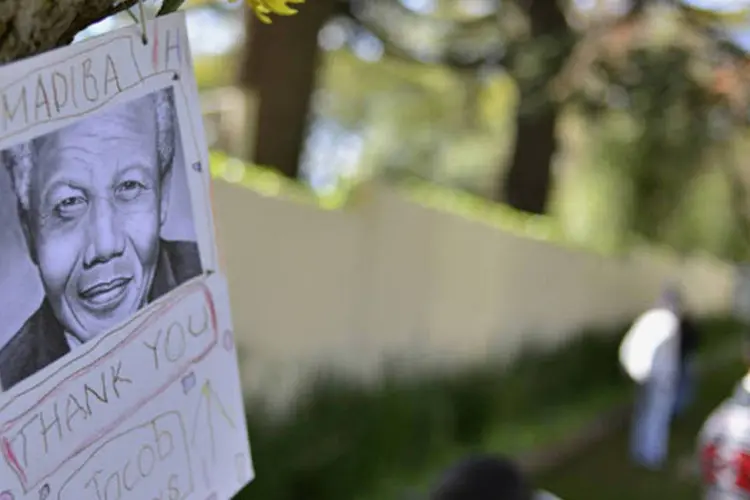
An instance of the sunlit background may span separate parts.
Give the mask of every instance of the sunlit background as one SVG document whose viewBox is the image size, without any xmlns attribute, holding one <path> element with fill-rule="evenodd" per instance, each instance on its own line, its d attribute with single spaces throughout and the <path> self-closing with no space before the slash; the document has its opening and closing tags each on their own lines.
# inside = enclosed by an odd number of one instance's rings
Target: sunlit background
<svg viewBox="0 0 750 500">
<path fill-rule="evenodd" d="M 543 442 L 563 439 L 595 412 L 623 404 L 631 395 L 614 361 L 619 335 L 667 276 L 680 279 L 712 345 L 741 328 L 726 316 L 731 296 L 748 311 L 750 243 L 750 0 L 574 0 L 524 2 L 505 0 L 308 0 L 297 15 L 262 25 L 241 2 L 187 0 L 185 8 L 219 202 L 215 208 L 230 264 L 237 324 L 247 328 L 249 348 L 241 356 L 244 380 L 297 394 L 305 372 L 338 367 L 381 374 L 392 357 L 404 356 L 408 367 L 449 364 L 460 358 L 486 364 L 492 350 L 520 353 L 516 372 L 485 366 L 466 374 L 402 386 L 390 379 L 367 397 L 346 385 L 323 388 L 274 434 L 249 417 L 260 481 L 242 497 L 266 500 L 399 500 L 412 491 L 422 492 L 439 467 L 472 449 L 490 449 L 522 454 Z M 741 367 L 730 362 L 709 379 L 699 405 L 677 429 L 675 460 L 661 476 L 623 468 L 627 438 L 624 430 L 538 479 L 568 500 L 698 499 L 696 485 L 681 472 L 704 414 L 730 389 Z M 136 8 L 88 28 L 79 38 L 94 36 L 138 21 Z M 544 353 L 526 357 L 523 348 L 534 340 L 544 345 Z M 161 2 L 151 0 L 146 5 L 152 15 Z"/>
<path fill-rule="evenodd" d="M 560 40 L 549 39 L 547 48 L 531 38 L 528 22 L 514 2 L 494 0 L 355 0 L 331 3 L 316 29 L 316 40 L 285 40 L 281 33 L 277 38 L 248 18 L 240 1 L 187 1 L 186 15 L 207 117 L 210 146 L 246 160 L 269 164 L 306 182 L 315 192 L 326 195 L 369 178 L 401 179 L 416 178 L 522 208 L 508 198 L 509 169 L 524 159 L 515 157 L 517 112 L 537 101 L 554 107 L 558 144 L 547 148 L 545 164 L 550 176 L 547 186 L 528 187 L 542 192 L 544 210 L 570 240 L 603 248 L 619 248 L 641 237 L 686 251 L 707 251 L 737 258 L 738 235 L 731 228 L 733 218 L 742 217 L 727 194 L 732 183 L 715 163 L 729 165 L 740 176 L 745 130 L 725 120 L 724 103 L 705 105 L 692 119 L 723 132 L 699 134 L 701 142 L 681 160 L 659 148 L 625 138 L 642 126 L 665 137 L 648 106 L 657 101 L 668 72 L 693 72 L 675 87 L 674 107 L 686 107 L 691 84 L 704 86 L 707 100 L 726 65 L 718 61 L 733 51 L 750 49 L 748 1 L 695 0 L 682 2 L 646 2 L 649 18 L 628 35 L 623 20 L 632 6 L 629 0 L 576 0 L 568 5 L 566 32 L 557 35 L 579 40 L 577 50 L 563 48 Z M 314 58 L 315 75 L 290 72 L 294 79 L 311 78 L 310 100 L 284 112 L 286 134 L 276 134 L 280 144 L 303 130 L 302 143 L 283 159 L 255 148 L 256 125 L 245 117 L 256 112 L 264 89 L 254 84 L 240 68 L 254 58 L 249 44 L 255 28 L 260 28 L 263 43 L 286 46 L 318 44 L 318 51 L 299 52 L 300 57 Z M 645 56 L 628 69 L 612 74 L 618 42 Z M 553 88 L 537 88 L 548 75 L 533 62 L 540 57 L 566 68 Z M 79 37 L 92 36 L 136 21 L 124 13 L 91 27 Z M 653 209 L 648 183 L 666 183 L 661 191 L 678 210 Z M 664 167 L 665 173 L 654 176 L 633 169 L 632 163 L 682 163 L 683 167 Z M 648 225 L 638 220 L 638 205 L 657 212 Z M 601 43 L 611 48 L 582 56 L 581 45 Z M 631 157 L 608 158 L 606 152 L 618 147 L 628 148 Z M 654 80 L 629 82 L 637 72 L 652 72 Z M 597 42 L 595 32 L 608 22 L 613 28 Z M 726 154 L 728 136 L 736 155 Z M 672 174 L 683 178 L 676 183 L 666 179 Z M 294 61 L 278 59 L 278 65 L 292 65 Z M 293 84 L 281 82 L 276 87 L 292 89 Z M 567 54 L 554 54 L 555 44 Z M 678 61 L 679 53 L 689 54 L 685 61 Z M 159 2 L 146 2 L 154 9 Z"/>
</svg>

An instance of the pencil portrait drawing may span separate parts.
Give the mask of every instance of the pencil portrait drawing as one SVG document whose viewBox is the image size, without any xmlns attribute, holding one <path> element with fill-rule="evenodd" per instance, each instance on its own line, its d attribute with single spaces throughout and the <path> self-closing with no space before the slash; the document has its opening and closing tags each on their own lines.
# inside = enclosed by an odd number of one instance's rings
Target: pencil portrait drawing
<svg viewBox="0 0 750 500">
<path fill-rule="evenodd" d="M 172 89 L 168 88 L 106 108 L 53 132 L 2 150 L 2 161 L 9 174 L 13 193 L 17 199 L 17 215 L 31 262 L 36 266 L 44 293 L 43 302 L 0 350 L 0 382 L 5 390 L 127 319 L 146 305 L 202 272 L 197 241 L 164 239 L 163 229 L 171 208 L 170 197 L 176 190 L 188 190 L 187 183 L 171 186 L 175 171 L 186 167 L 176 162 L 180 140 Z M 182 219 L 192 223 L 192 213 L 184 213 Z"/>
</svg>

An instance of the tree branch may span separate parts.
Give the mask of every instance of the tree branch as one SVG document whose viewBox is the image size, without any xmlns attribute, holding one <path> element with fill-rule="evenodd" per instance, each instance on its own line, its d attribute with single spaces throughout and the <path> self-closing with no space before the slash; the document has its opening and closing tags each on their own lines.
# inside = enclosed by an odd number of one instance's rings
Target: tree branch
<svg viewBox="0 0 750 500">
<path fill-rule="evenodd" d="M 71 43 L 76 34 L 89 26 L 136 4 L 136 0 L 0 0 L 0 63 L 5 63 L 27 57 Z"/>
<path fill-rule="evenodd" d="M 641 22 L 647 14 L 648 0 L 635 0 L 630 3 L 628 11 L 622 15 L 599 22 L 587 28 L 573 49 L 563 68 L 550 84 L 552 92 L 556 99 L 563 100 L 569 97 L 580 84 L 581 80 L 586 78 L 588 69 L 599 58 L 606 54 L 619 56 L 625 53 L 637 36 L 637 30 Z"/>
</svg>

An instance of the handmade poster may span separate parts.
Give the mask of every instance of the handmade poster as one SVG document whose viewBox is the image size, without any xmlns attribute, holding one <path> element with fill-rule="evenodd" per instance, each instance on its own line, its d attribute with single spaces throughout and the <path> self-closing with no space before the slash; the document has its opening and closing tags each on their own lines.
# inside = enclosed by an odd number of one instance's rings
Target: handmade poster
<svg viewBox="0 0 750 500">
<path fill-rule="evenodd" d="M 141 500 L 227 500 L 253 478 L 226 284 L 218 266 L 210 199 L 208 160 L 197 92 L 183 15 L 177 14 L 149 22 L 144 44 L 141 27 L 137 25 L 0 68 L 0 385 L 0 500 Z"/>
</svg>

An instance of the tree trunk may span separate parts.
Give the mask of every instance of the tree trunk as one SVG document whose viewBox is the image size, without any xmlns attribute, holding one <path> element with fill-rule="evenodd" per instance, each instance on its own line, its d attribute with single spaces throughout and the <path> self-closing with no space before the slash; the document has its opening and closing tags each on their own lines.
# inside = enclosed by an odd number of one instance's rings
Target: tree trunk
<svg viewBox="0 0 750 500">
<path fill-rule="evenodd" d="M 515 59 L 524 57 L 525 48 L 542 48 L 534 51 L 534 56 L 542 59 L 535 64 L 541 69 L 534 74 L 520 76 L 510 67 L 520 89 L 520 103 L 516 126 L 516 138 L 511 163 L 498 188 L 498 198 L 516 208 L 527 212 L 541 214 L 546 212 L 551 185 L 551 173 L 552 159 L 557 149 L 556 127 L 560 111 L 559 105 L 551 100 L 547 93 L 547 84 L 561 69 L 572 48 L 573 36 L 559 2 L 555 0 L 531 0 L 527 9 L 530 22 L 531 39 L 526 43 L 519 44 L 515 49 Z M 554 50 L 548 50 L 555 44 Z"/>
<path fill-rule="evenodd" d="M 548 109 L 530 116 L 519 115 L 516 121 L 516 136 L 514 152 L 511 165 L 505 177 L 504 190 L 504 198 L 505 202 L 517 209 L 530 213 L 541 214 L 546 213 L 551 183 L 551 173 L 552 159 L 557 149 L 558 143 L 556 135 L 556 128 L 559 112 L 557 108 L 550 106 Z"/>
<path fill-rule="evenodd" d="M 103 19 L 135 4 L 137 0 L 116 1 L 110 0 L 0 0 L 0 63 L 6 63 L 40 53 L 70 43 L 78 32 Z"/>
<path fill-rule="evenodd" d="M 274 167 L 288 177 L 297 178 L 299 170 L 299 162 L 305 135 L 312 93 L 314 89 L 319 60 L 318 34 L 323 25 L 333 12 L 336 0 L 315 0 L 299 5 L 299 15 L 280 19 L 271 25 L 266 25 L 258 21 L 253 14 L 249 14 L 248 40 L 240 80 L 245 87 L 255 91 L 259 100 L 254 147 L 252 156 L 255 163 Z"/>
</svg>

